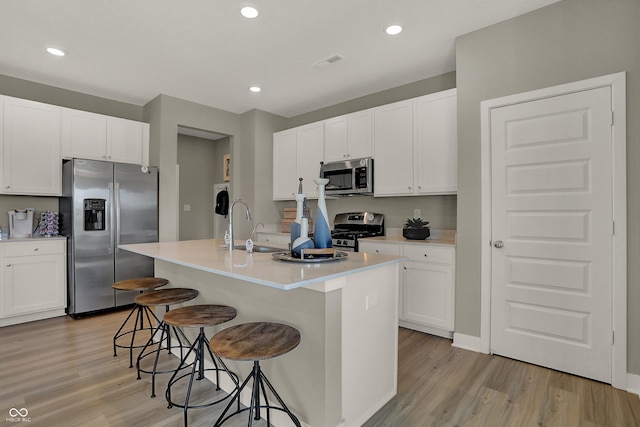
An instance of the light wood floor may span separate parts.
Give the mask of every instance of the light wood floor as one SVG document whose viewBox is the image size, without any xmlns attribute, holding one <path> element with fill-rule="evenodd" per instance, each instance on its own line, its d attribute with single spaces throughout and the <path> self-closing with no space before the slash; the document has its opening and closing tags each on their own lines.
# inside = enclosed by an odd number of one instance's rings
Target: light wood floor
<svg viewBox="0 0 640 427">
<path fill-rule="evenodd" d="M 399 427 L 440 426 L 524 427 L 529 426 L 608 426 L 613 427 L 640 426 L 640 401 L 637 396 L 600 383 L 499 357 L 486 355 L 453 348 L 448 340 L 401 328 L 400 333 L 398 395 L 368 421 L 366 426 L 395 426 Z M 135 369 L 129 369 L 127 353 L 120 348 L 118 357 L 112 357 L 111 337 L 125 316 L 123 311 L 76 320 L 64 317 L 0 328 L 0 423 L 4 422 L 10 408 L 28 408 L 31 426 L 101 427 L 106 426 L 182 426 L 182 409 L 176 408 L 168 409 L 163 393 L 168 375 L 157 376 L 158 397 L 150 399 L 151 382 L 147 374 L 137 382 Z M 223 408 L 217 406 L 189 411 L 189 426 L 210 426 Z M 194 399 L 209 395 L 208 382 L 201 381 Z M 224 425 L 232 427 L 246 425 L 245 413 L 232 423 Z M 28 424 L 7 422 L 1 426 Z M 254 426 L 264 426 L 266 422 L 261 421 Z M 167 357 L 165 366 L 172 362 Z"/>
</svg>

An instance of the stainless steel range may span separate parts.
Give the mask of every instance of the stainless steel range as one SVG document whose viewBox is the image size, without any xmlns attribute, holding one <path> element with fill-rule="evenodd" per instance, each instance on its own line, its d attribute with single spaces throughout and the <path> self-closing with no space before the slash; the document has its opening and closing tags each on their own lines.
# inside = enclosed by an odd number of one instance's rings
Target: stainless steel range
<svg viewBox="0 0 640 427">
<path fill-rule="evenodd" d="M 346 251 L 358 251 L 358 239 L 368 237 L 381 236 L 385 236 L 384 223 L 384 214 L 365 212 L 354 212 L 352 213 L 341 213 L 336 215 L 334 219 L 334 229 L 332 232 L 332 244 L 334 248 Z"/>
</svg>

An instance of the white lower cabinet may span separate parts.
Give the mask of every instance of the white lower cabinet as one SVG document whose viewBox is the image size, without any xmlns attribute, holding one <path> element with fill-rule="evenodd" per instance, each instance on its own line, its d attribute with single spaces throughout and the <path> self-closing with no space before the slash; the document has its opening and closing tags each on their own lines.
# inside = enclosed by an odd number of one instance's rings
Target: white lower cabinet
<svg viewBox="0 0 640 427">
<path fill-rule="evenodd" d="M 0 326 L 21 323 L 65 314 L 66 304 L 66 241 L 62 239 L 48 241 L 26 241 L 6 242 L 0 244 L 1 273 L 0 280 L 0 288 L 2 295 L 2 306 L 0 310 Z"/>
<path fill-rule="evenodd" d="M 376 253 L 403 256 L 408 258 L 401 267 L 401 273 L 399 303 L 399 324 L 404 327 L 444 337 L 451 338 L 454 330 L 454 295 L 455 248 L 442 245 L 406 243 L 387 243 L 379 241 L 372 241 L 360 240 L 359 245 L 360 252 Z"/>
</svg>

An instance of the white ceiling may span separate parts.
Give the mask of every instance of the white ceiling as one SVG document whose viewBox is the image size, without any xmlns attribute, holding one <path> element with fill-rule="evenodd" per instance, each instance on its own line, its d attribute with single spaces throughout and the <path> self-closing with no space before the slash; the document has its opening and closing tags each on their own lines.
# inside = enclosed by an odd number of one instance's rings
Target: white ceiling
<svg viewBox="0 0 640 427">
<path fill-rule="evenodd" d="M 289 117 L 454 70 L 455 66 L 455 37 L 553 3 L 559 0 L 251 0 L 262 14 L 251 21 L 239 15 L 239 9 L 248 2 L 224 0 L 1 0 L 0 5 L 0 74 L 11 76 L 137 105 L 144 105 L 158 95 L 164 94 L 241 114 L 254 108 Z M 325 68 L 315 68 L 312 64 L 335 54 L 343 56 L 344 60 Z M 391 22 L 401 22 L 405 29 L 400 35 L 389 37 L 384 32 L 384 27 Z M 44 52 L 50 45 L 66 50 L 67 56 L 59 58 Z M 257 94 L 248 91 L 250 85 L 260 85 L 264 90 Z"/>
</svg>

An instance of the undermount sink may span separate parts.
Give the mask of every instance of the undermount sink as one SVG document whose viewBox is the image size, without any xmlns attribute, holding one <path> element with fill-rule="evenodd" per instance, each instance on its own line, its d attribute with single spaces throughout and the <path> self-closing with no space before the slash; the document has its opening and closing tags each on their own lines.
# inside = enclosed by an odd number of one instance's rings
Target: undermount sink
<svg viewBox="0 0 640 427">
<path fill-rule="evenodd" d="M 256 245 L 254 244 L 253 248 L 253 252 L 268 253 L 273 253 L 282 251 L 285 249 L 275 247 L 260 245 Z M 236 245 L 235 244 L 234 249 L 247 251 L 246 250 L 246 245 Z"/>
</svg>

